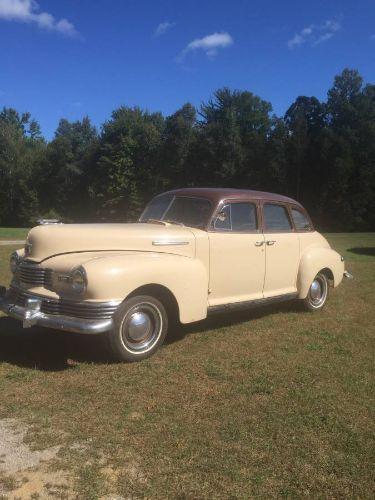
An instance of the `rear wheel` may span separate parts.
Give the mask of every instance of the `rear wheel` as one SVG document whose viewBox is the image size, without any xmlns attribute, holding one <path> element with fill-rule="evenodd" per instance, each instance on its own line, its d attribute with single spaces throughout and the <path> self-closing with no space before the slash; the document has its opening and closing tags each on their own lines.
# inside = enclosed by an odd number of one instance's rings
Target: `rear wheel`
<svg viewBox="0 0 375 500">
<path fill-rule="evenodd" d="M 114 317 L 114 328 L 109 334 L 109 339 L 112 352 L 117 360 L 130 362 L 142 360 L 152 355 L 162 344 L 166 336 L 168 328 L 168 318 L 166 310 L 163 304 L 156 298 L 149 296 L 136 296 L 124 301 L 117 311 Z"/>
<path fill-rule="evenodd" d="M 317 311 L 323 308 L 327 300 L 328 296 L 328 291 L 329 285 L 327 277 L 324 273 L 320 272 L 316 276 L 310 286 L 307 297 L 304 300 L 304 304 L 307 309 L 311 311 Z"/>
</svg>

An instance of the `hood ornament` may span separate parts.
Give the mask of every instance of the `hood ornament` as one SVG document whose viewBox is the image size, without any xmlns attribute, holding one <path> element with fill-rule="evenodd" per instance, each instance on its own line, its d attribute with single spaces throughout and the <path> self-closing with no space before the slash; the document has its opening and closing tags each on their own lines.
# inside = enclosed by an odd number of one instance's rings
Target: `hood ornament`
<svg viewBox="0 0 375 500">
<path fill-rule="evenodd" d="M 60 220 L 56 219 L 45 219 L 41 218 L 37 220 L 37 223 L 40 225 L 51 225 L 62 224 L 62 222 Z"/>
</svg>

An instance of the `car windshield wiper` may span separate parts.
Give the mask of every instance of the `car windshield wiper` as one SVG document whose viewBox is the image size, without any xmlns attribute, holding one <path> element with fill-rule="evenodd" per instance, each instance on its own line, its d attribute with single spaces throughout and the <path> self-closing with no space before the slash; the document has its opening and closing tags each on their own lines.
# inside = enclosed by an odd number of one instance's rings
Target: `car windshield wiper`
<svg viewBox="0 0 375 500">
<path fill-rule="evenodd" d="M 147 223 L 156 223 L 160 224 L 164 222 L 165 221 L 163 221 L 159 219 L 151 218 L 147 218 L 149 219 L 145 219 L 140 222 Z"/>
<path fill-rule="evenodd" d="M 150 218 L 142 221 L 142 222 L 147 223 L 159 223 L 157 224 L 168 223 L 174 224 L 178 225 L 183 226 L 185 225 L 181 222 L 176 221 L 168 219 L 158 219 Z"/>
<path fill-rule="evenodd" d="M 183 226 L 185 225 L 181 222 L 176 221 L 169 219 L 163 219 L 163 222 L 165 222 L 178 225 Z"/>
</svg>

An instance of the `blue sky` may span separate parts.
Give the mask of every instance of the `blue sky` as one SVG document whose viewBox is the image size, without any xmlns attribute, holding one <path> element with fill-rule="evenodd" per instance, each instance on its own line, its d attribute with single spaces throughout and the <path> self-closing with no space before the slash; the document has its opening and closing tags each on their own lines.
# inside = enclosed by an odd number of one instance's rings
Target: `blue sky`
<svg viewBox="0 0 375 500">
<path fill-rule="evenodd" d="M 275 113 L 282 114 L 298 95 L 315 95 L 323 100 L 334 76 L 345 67 L 357 68 L 368 82 L 375 83 L 375 0 L 344 1 L 332 0 L 297 1 L 237 0 L 100 0 L 0 0 L 0 106 L 12 106 L 21 111 L 29 110 L 40 123 L 44 134 L 51 139 L 60 117 L 79 119 L 87 113 L 97 126 L 110 116 L 111 111 L 121 105 L 135 105 L 169 114 L 188 101 L 196 105 L 208 99 L 214 90 L 223 86 L 249 90 L 272 102 Z"/>
</svg>

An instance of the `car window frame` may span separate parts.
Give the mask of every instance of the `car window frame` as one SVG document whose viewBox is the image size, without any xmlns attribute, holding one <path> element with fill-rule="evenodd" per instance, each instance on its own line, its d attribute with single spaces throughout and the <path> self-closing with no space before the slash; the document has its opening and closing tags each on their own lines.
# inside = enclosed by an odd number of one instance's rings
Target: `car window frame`
<svg viewBox="0 0 375 500">
<path fill-rule="evenodd" d="M 303 207 L 292 204 L 289 204 L 290 219 L 291 219 L 295 232 L 300 233 L 310 233 L 315 231 L 315 229 L 311 219 L 309 215 L 305 209 Z M 299 212 L 305 216 L 310 225 L 310 229 L 298 229 L 296 225 L 293 218 L 292 210 L 295 210 Z"/>
<path fill-rule="evenodd" d="M 211 232 L 223 234 L 260 234 L 262 231 L 262 226 L 259 205 L 259 200 L 249 199 L 232 199 L 228 198 L 220 201 L 218 205 L 211 218 L 208 228 L 208 232 Z M 241 231 L 234 231 L 230 229 L 217 229 L 213 226 L 218 215 L 223 209 L 226 206 L 230 204 L 240 204 L 246 203 L 251 204 L 255 206 L 255 210 L 257 225 L 257 229 L 253 230 Z"/>
<path fill-rule="evenodd" d="M 285 234 L 294 233 L 296 232 L 294 222 L 293 222 L 289 208 L 289 204 L 277 201 L 269 200 L 262 200 L 261 206 L 262 222 L 263 233 L 266 234 L 278 234 L 276 233 Z M 274 230 L 270 229 L 267 229 L 265 220 L 264 211 L 264 205 L 275 205 L 280 206 L 285 209 L 290 225 L 290 230 L 282 230 L 278 229 Z"/>
</svg>

